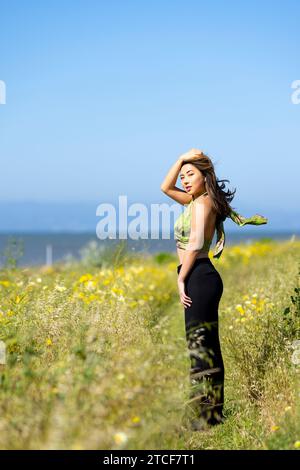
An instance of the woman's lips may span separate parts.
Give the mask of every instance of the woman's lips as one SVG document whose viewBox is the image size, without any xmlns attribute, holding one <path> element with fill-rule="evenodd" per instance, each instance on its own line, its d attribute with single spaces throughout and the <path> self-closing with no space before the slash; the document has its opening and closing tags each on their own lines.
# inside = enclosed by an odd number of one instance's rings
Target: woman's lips
<svg viewBox="0 0 300 470">
<path fill-rule="evenodd" d="M 191 188 L 191 186 L 189 186 L 185 188 L 187 189 L 185 190 L 189 191 Z"/>
</svg>

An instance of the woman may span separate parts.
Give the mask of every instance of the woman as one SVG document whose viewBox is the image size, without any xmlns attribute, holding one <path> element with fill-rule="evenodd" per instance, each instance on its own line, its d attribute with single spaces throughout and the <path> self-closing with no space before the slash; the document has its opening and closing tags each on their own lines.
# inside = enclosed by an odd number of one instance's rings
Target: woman
<svg viewBox="0 0 300 470">
<path fill-rule="evenodd" d="M 217 241 L 213 257 L 220 258 L 225 242 L 225 235 L 223 223 L 227 216 L 239 225 L 252 224 L 256 225 L 266 223 L 267 219 L 257 214 L 247 219 L 233 210 L 229 204 L 233 198 L 235 191 L 223 191 L 225 184 L 219 185 L 219 181 L 229 181 L 216 179 L 213 163 L 208 156 L 196 148 L 190 151 L 180 156 L 167 175 L 161 186 L 162 191 L 170 197 L 186 207 L 184 211 L 175 222 L 174 231 L 179 261 L 177 268 L 179 297 L 184 307 L 186 337 L 191 361 L 190 378 L 191 387 L 190 402 L 197 418 L 192 420 L 192 429 L 197 430 L 205 429 L 209 425 L 215 425 L 224 421 L 223 409 L 224 401 L 224 380 L 225 370 L 220 346 L 218 324 L 218 307 L 223 291 L 223 284 L 221 276 L 212 263 L 209 257 L 209 249 L 216 229 Z M 179 173 L 184 190 L 175 187 Z"/>
</svg>

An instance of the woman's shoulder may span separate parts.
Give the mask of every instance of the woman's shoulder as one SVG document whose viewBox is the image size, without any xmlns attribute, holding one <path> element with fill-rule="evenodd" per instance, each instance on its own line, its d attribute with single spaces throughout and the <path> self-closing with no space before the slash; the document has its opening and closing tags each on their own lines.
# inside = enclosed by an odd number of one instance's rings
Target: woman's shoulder
<svg viewBox="0 0 300 470">
<path fill-rule="evenodd" d="M 192 201 L 195 203 L 202 204 L 206 207 L 208 208 L 212 208 L 213 210 L 214 206 L 213 201 L 210 195 L 209 196 L 208 194 L 203 197 L 198 198 Z"/>
</svg>

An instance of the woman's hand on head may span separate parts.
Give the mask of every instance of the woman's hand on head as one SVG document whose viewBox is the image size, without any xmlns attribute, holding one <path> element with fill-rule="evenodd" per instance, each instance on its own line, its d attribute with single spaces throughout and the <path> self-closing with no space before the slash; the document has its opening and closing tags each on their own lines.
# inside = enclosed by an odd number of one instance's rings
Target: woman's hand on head
<svg viewBox="0 0 300 470">
<path fill-rule="evenodd" d="M 177 281 L 179 294 L 180 297 L 180 301 L 184 306 L 186 308 L 190 306 L 192 302 L 191 298 L 186 295 L 185 292 L 185 285 L 183 280 L 182 282 L 179 278 Z"/>
<path fill-rule="evenodd" d="M 187 152 L 181 155 L 180 158 L 183 162 L 189 162 L 197 160 L 203 155 L 203 152 L 201 150 L 194 148 L 192 148 Z"/>
</svg>

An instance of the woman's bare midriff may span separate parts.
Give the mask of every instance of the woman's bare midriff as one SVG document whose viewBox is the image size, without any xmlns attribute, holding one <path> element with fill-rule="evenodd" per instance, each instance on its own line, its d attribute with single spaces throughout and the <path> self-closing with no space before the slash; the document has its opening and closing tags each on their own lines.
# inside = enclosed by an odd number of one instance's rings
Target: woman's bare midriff
<svg viewBox="0 0 300 470">
<path fill-rule="evenodd" d="M 186 250 L 182 249 L 177 247 L 177 252 L 179 260 L 179 264 L 182 264 L 185 254 Z M 209 252 L 202 252 L 204 253 L 200 253 L 196 258 L 196 259 L 201 258 L 208 258 L 209 256 Z"/>
<path fill-rule="evenodd" d="M 216 226 L 216 215 L 215 210 L 209 221 L 209 223 L 206 228 L 205 234 L 205 239 L 211 239 L 212 241 L 215 232 Z M 179 263 L 182 265 L 186 250 L 182 249 L 183 248 L 176 247 L 179 260 Z M 199 253 L 196 259 L 203 258 L 209 258 L 209 251 Z"/>
</svg>

